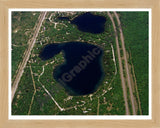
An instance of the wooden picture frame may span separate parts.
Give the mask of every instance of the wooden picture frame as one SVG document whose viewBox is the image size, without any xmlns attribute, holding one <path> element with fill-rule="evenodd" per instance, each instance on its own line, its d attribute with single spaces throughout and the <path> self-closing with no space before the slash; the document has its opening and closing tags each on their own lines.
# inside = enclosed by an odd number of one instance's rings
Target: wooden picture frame
<svg viewBox="0 0 160 128">
<path fill-rule="evenodd" d="M 160 18 L 159 14 L 160 12 L 160 0 L 150 0 L 132 1 L 124 0 L 118 1 L 120 0 L 110 1 L 109 0 L 103 1 L 97 1 L 93 0 L 89 1 L 80 0 L 76 1 L 54 0 L 53 1 L 47 0 L 22 1 L 18 0 L 12 0 L 14 1 L 9 0 L 5 1 L 1 0 L 0 3 L 0 42 L 0 79 L 1 83 L 0 96 L 0 127 L 4 128 L 8 128 L 13 127 L 19 128 L 24 127 L 22 128 L 45 127 L 49 128 L 52 127 L 68 127 L 66 128 L 74 127 L 78 128 L 83 127 L 88 127 L 86 128 L 93 127 L 120 127 L 118 128 L 127 127 L 139 127 L 152 128 L 150 127 L 156 128 L 160 127 L 160 102 L 159 104 L 160 98 L 160 92 L 159 83 L 160 85 L 159 74 L 160 68 L 158 68 L 160 61 L 159 57 L 160 53 L 158 49 L 160 45 L 159 46 L 160 36 L 159 38 L 160 30 L 159 32 Z M 152 103 L 151 108 L 152 112 L 151 113 L 152 119 L 142 120 L 133 119 L 121 120 L 112 119 L 96 120 L 67 120 L 68 119 L 62 120 L 10 120 L 8 116 L 9 114 L 9 103 L 8 90 L 9 79 L 8 81 L 9 75 L 9 68 L 8 70 L 9 63 L 8 56 L 9 56 L 8 52 L 9 32 L 8 26 L 9 16 L 9 12 L 8 14 L 10 8 L 150 8 L 152 11 L 152 38 L 152 77 Z"/>
</svg>

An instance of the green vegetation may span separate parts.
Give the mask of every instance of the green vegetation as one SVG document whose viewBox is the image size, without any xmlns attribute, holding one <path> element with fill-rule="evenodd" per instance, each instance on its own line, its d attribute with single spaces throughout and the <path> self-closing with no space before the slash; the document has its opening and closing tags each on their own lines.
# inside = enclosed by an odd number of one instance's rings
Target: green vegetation
<svg viewBox="0 0 160 128">
<path fill-rule="evenodd" d="M 12 12 L 12 81 L 14 81 L 17 72 L 15 71 L 18 69 L 18 65 L 19 65 L 23 58 L 24 52 L 25 50 L 28 46 L 27 41 L 28 43 L 29 38 L 33 37 L 32 36 L 33 29 L 36 22 L 38 18 L 39 14 L 39 12 Z"/>
<path fill-rule="evenodd" d="M 93 34 L 82 32 L 77 29 L 75 25 L 70 24 L 69 21 L 61 21 L 56 18 L 59 16 L 68 16 L 72 18 L 84 12 L 67 13 L 63 12 L 48 12 L 47 16 L 43 23 L 37 39 L 26 67 L 20 82 L 12 104 L 12 115 L 24 115 L 28 114 L 30 106 L 31 110 L 29 114 L 34 115 L 97 115 L 97 108 L 99 103 L 99 115 L 125 115 L 125 109 L 122 89 L 119 71 L 118 60 L 114 33 L 112 24 L 106 12 L 91 12 L 99 15 L 105 16 L 107 20 L 105 27 L 105 32 L 100 34 Z M 56 43 L 67 42 L 71 41 L 76 41 L 87 42 L 92 44 L 99 45 L 104 51 L 103 61 L 103 65 L 105 72 L 105 77 L 97 91 L 91 95 L 81 96 L 76 96 L 70 97 L 63 88 L 58 82 L 54 80 L 53 75 L 54 67 L 64 62 L 63 52 L 62 52 L 51 59 L 46 61 L 42 61 L 39 57 L 39 54 L 44 46 L 50 43 Z M 135 13 L 121 12 L 120 15 L 121 21 L 126 27 L 122 26 L 124 34 L 126 47 L 127 51 L 131 50 L 132 60 L 135 70 L 138 88 L 140 94 L 141 104 L 143 110 L 143 114 L 148 114 L 148 62 L 148 40 L 148 27 L 147 29 L 148 21 L 147 23 L 148 14 L 143 12 L 139 13 Z M 22 44 L 23 51 L 17 49 L 16 53 L 12 52 L 12 57 L 15 61 L 12 60 L 12 65 L 16 65 L 16 61 L 18 62 L 22 61 L 18 58 L 16 58 L 17 54 L 23 53 L 27 46 L 27 41 L 28 37 L 25 38 L 26 46 Z M 114 49 L 117 68 L 117 73 L 115 76 L 115 68 L 113 60 L 111 45 L 113 45 Z M 37 18 L 39 13 L 36 13 L 33 19 L 31 19 L 27 22 L 29 25 L 36 23 Z M 58 108 L 54 101 L 50 98 L 52 96 L 61 107 L 69 110 L 62 111 Z M 33 72 L 33 76 L 35 83 L 36 88 L 36 92 L 34 96 L 33 79 L 32 81 L 30 66 Z M 12 45 L 16 42 L 15 36 L 12 36 Z M 23 15 L 28 15 L 25 13 L 20 13 L 16 16 Z M 24 25 L 19 23 L 19 27 L 24 27 Z M 46 88 L 50 94 L 50 97 L 45 90 Z M 33 103 L 31 104 L 32 99 L 33 95 L 34 97 Z M 28 12 L 30 17 L 32 14 L 32 12 Z M 14 27 L 13 31 L 18 27 Z M 16 24 L 14 21 L 12 25 Z M 51 19 L 48 18 L 52 15 Z M 35 26 L 32 25 L 31 29 Z M 26 29 L 21 29 L 24 31 Z M 19 40 L 21 39 L 19 36 Z"/>
<path fill-rule="evenodd" d="M 13 101 L 15 103 L 13 104 L 12 105 L 12 114 L 15 115 L 13 114 L 22 115 L 27 115 L 29 107 L 32 97 L 32 95 L 34 90 L 33 86 L 32 79 L 29 67 L 26 67 L 24 71 L 24 73 L 19 84 L 18 90 L 15 95 L 16 99 L 15 97 Z M 19 107 L 20 106 L 22 107 Z"/>
<path fill-rule="evenodd" d="M 148 115 L 148 109 L 149 111 L 148 102 L 148 98 L 149 91 L 148 93 L 149 88 L 148 75 L 149 71 L 148 70 L 149 68 L 148 63 L 149 59 L 148 57 L 149 53 L 148 44 L 149 46 L 148 35 L 149 26 L 148 23 L 148 12 L 120 12 L 120 19 L 122 24 L 123 34 L 124 34 L 126 50 L 129 52 L 127 53 L 131 53 L 132 59 L 131 61 L 133 62 L 135 73 L 138 89 L 139 94 L 141 103 L 142 113 L 144 115 Z"/>
</svg>

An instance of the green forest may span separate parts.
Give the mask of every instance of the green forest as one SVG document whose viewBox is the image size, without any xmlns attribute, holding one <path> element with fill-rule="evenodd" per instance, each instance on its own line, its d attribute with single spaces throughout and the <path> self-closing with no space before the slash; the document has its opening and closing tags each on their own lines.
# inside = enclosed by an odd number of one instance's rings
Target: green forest
<svg viewBox="0 0 160 128">
<path fill-rule="evenodd" d="M 148 115 L 149 113 L 149 79 L 148 81 L 149 75 L 149 13 L 147 12 L 119 12 L 122 25 L 123 32 L 124 36 L 126 49 L 131 56 L 129 61 L 132 61 L 134 66 L 135 73 L 138 89 L 139 94 L 141 103 L 142 113 L 144 115 Z"/>
</svg>

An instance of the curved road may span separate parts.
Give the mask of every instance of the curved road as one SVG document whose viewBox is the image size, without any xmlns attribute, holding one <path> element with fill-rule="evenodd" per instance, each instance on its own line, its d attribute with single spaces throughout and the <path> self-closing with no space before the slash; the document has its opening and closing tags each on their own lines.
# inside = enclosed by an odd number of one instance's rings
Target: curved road
<svg viewBox="0 0 160 128">
<path fill-rule="evenodd" d="M 117 20 L 120 32 L 120 37 L 122 45 L 123 52 L 125 65 L 125 69 L 127 76 L 127 80 L 130 94 L 130 98 L 132 107 L 133 115 L 137 115 L 136 114 L 135 102 L 133 93 L 131 83 L 131 79 L 129 74 L 129 70 L 127 58 L 126 53 L 124 41 L 123 30 L 122 32 L 121 22 L 120 22 L 118 14 L 115 12 L 114 13 L 114 14 Z"/>
<path fill-rule="evenodd" d="M 111 22 L 112 22 L 115 34 L 116 42 L 118 56 L 119 66 L 121 79 L 121 83 L 123 91 L 123 95 L 125 104 L 125 107 L 126 115 L 129 115 L 130 114 L 128 104 L 127 96 L 127 92 L 126 88 L 124 75 L 123 72 L 123 68 L 120 54 L 120 50 L 119 45 L 117 32 L 116 27 L 112 16 L 108 11 L 108 15 L 110 18 Z"/>
</svg>

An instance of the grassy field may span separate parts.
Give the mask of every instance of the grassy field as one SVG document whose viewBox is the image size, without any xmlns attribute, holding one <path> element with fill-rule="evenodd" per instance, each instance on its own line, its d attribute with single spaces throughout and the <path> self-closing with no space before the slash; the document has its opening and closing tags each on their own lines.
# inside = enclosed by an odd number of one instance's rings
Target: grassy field
<svg viewBox="0 0 160 128">
<path fill-rule="evenodd" d="M 23 58 L 24 52 L 25 50 L 28 46 L 27 41 L 28 43 L 29 38 L 33 37 L 32 36 L 33 29 L 36 22 L 38 20 L 39 12 L 12 12 L 12 81 L 14 81 L 16 73 L 17 73 L 18 66 L 22 60 Z"/>
<path fill-rule="evenodd" d="M 126 49 L 130 54 L 130 58 L 129 62 L 131 63 L 132 62 L 134 66 L 135 73 L 138 89 L 139 94 L 141 103 L 142 113 L 144 115 L 148 115 L 148 109 L 149 111 L 148 105 L 149 83 L 148 79 L 149 69 L 148 61 L 149 63 L 149 47 L 148 49 L 149 43 L 148 37 L 149 25 L 148 21 L 149 15 L 148 17 L 148 12 L 120 12 L 120 18 L 122 25 L 123 32 L 124 36 Z"/>
<path fill-rule="evenodd" d="M 55 18 L 59 15 L 68 15 L 72 18 L 80 13 L 75 13 L 74 15 L 62 13 L 54 13 L 50 22 L 49 18 L 53 12 L 49 12 L 42 26 L 31 55 L 26 67 L 23 75 L 20 82 L 12 104 L 12 115 L 24 115 L 28 114 L 35 115 L 98 115 L 124 115 L 125 111 L 122 88 L 121 83 L 118 66 L 118 62 L 115 42 L 115 38 L 111 36 L 113 32 L 112 24 L 106 13 L 94 12 L 97 14 L 105 16 L 107 20 L 105 27 L 105 32 L 97 35 L 88 33 L 80 32 L 75 26 L 71 24 L 67 21 L 59 21 Z M 102 83 L 97 91 L 91 95 L 81 96 L 76 96 L 70 97 L 66 92 L 62 86 L 53 79 L 53 69 L 64 61 L 63 55 L 62 53 L 57 55 L 53 58 L 47 61 L 43 61 L 38 57 L 40 52 L 45 45 L 50 43 L 59 42 L 68 42 L 71 41 L 78 41 L 87 42 L 92 44 L 99 45 L 104 51 L 103 62 L 103 66 L 105 73 L 105 77 Z M 116 58 L 117 68 L 118 72 L 115 76 L 115 69 L 112 52 L 111 45 L 113 45 Z M 65 111 L 60 111 L 60 110 L 55 103 L 51 98 L 52 96 L 62 108 L 65 108 Z M 51 96 L 48 95 L 45 89 L 49 90 Z M 33 72 L 33 80 L 31 77 L 31 68 Z M 35 90 L 33 86 L 34 81 L 36 88 Z M 33 94 L 36 89 L 35 95 Z M 56 22 L 56 28 L 54 22 Z M 14 57 L 14 54 L 11 55 Z"/>
</svg>

